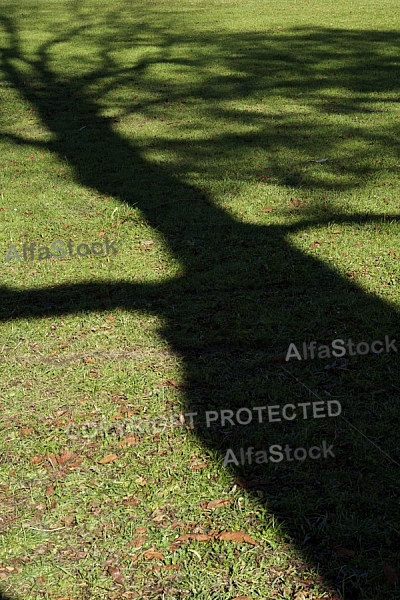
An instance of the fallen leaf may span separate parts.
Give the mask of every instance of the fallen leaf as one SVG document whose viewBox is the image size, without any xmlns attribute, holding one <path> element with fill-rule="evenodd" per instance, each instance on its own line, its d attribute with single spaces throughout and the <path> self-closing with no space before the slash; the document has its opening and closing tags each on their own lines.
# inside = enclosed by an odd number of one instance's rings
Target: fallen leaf
<svg viewBox="0 0 400 600">
<path fill-rule="evenodd" d="M 270 360 L 273 362 L 281 363 L 286 362 L 286 354 L 282 354 L 271 358 Z"/>
<path fill-rule="evenodd" d="M 163 520 L 167 518 L 167 515 L 163 514 L 161 515 L 159 515 L 153 518 L 153 521 L 157 523 L 159 523 L 163 521 Z"/>
<path fill-rule="evenodd" d="M 50 461 L 51 466 L 54 468 L 58 466 L 58 459 L 56 455 L 52 453 L 46 456 L 46 457 L 49 463 Z"/>
<path fill-rule="evenodd" d="M 140 502 L 139 498 L 135 497 L 131 498 L 128 498 L 124 500 L 123 499 L 122 505 L 127 506 L 136 506 L 140 504 Z"/>
<path fill-rule="evenodd" d="M 108 454 L 98 461 L 99 464 L 108 464 L 116 460 L 119 457 L 115 454 Z"/>
<path fill-rule="evenodd" d="M 266 207 L 260 210 L 260 212 L 268 213 L 273 211 L 274 209 L 273 207 L 269 206 Z"/>
<path fill-rule="evenodd" d="M 171 378 L 169 379 L 167 379 L 163 384 L 164 386 L 169 387 L 174 387 L 177 389 L 183 389 L 183 386 L 176 381 L 175 379 Z"/>
<path fill-rule="evenodd" d="M 304 207 L 305 205 L 305 203 L 294 198 L 291 198 L 290 203 L 292 205 L 296 207 Z"/>
<path fill-rule="evenodd" d="M 238 476 L 236 479 L 236 483 L 240 486 L 245 489 L 250 489 L 256 487 L 263 486 L 261 485 L 266 485 L 267 481 L 262 479 L 246 480 L 245 478 Z"/>
<path fill-rule="evenodd" d="M 116 318 L 112 316 L 107 316 L 105 320 L 109 322 L 115 322 L 116 320 Z"/>
<path fill-rule="evenodd" d="M 119 567 L 114 567 L 110 566 L 109 568 L 108 566 L 108 572 L 114 581 L 119 584 L 123 585 L 124 582 L 122 573 Z"/>
<path fill-rule="evenodd" d="M 394 585 L 398 583 L 399 582 L 399 578 L 396 571 L 395 570 L 392 566 L 386 563 L 385 563 L 383 567 L 384 574 L 386 579 L 389 584 Z"/>
<path fill-rule="evenodd" d="M 34 465 L 39 464 L 45 460 L 45 457 L 41 455 L 37 455 L 30 458 L 30 464 Z"/>
<path fill-rule="evenodd" d="M 145 533 L 147 532 L 147 528 L 143 526 L 140 526 L 135 529 L 134 533 L 141 534 Z"/>
<path fill-rule="evenodd" d="M 73 514 L 71 515 L 69 515 L 61 519 L 61 520 L 64 524 L 67 527 L 71 527 L 75 521 L 75 515 Z"/>
<path fill-rule="evenodd" d="M 315 241 L 311 243 L 309 247 L 311 248 L 309 249 L 313 249 L 317 246 L 321 245 L 323 243 L 319 241 Z"/>
<path fill-rule="evenodd" d="M 175 520 L 171 523 L 171 527 L 172 529 L 189 530 L 191 529 L 193 524 L 189 525 L 177 520 Z"/>
<path fill-rule="evenodd" d="M 204 504 L 206 505 L 203 507 L 208 510 L 216 509 L 217 508 L 222 508 L 226 506 L 231 504 L 233 500 L 231 499 L 217 499 L 219 500 L 214 500 Z"/>
<path fill-rule="evenodd" d="M 144 557 L 148 560 L 162 560 L 164 559 L 164 555 L 161 553 L 150 549 L 145 552 L 144 553 Z"/>
<path fill-rule="evenodd" d="M 154 571 L 163 570 L 179 570 L 181 566 L 174 564 L 170 565 L 160 565 L 154 566 L 152 570 Z"/>
<path fill-rule="evenodd" d="M 129 544 L 131 546 L 138 548 L 142 546 L 147 541 L 147 537 L 143 535 L 140 535 L 133 539 Z"/>
<path fill-rule="evenodd" d="M 242 531 L 222 531 L 217 537 L 218 540 L 238 542 L 244 542 L 248 543 L 252 545 L 258 545 L 258 543 L 253 540 L 248 534 Z"/>
<path fill-rule="evenodd" d="M 131 434 L 127 436 L 117 444 L 120 447 L 127 445 L 132 446 L 138 444 L 139 442 L 138 438 L 136 437 L 132 434 Z"/>
<path fill-rule="evenodd" d="M 231 600 L 251 600 L 251 597 L 247 596 L 238 596 L 240 597 L 236 597 Z"/>
<path fill-rule="evenodd" d="M 206 463 L 197 463 L 199 464 L 194 464 L 190 465 L 190 469 L 195 471 L 200 470 L 201 470 L 209 465 Z"/>
<path fill-rule="evenodd" d="M 342 547 L 335 546 L 334 549 L 338 556 L 345 558 L 346 557 L 351 557 L 355 556 L 355 552 L 354 550 Z"/>
<path fill-rule="evenodd" d="M 28 435 L 34 431 L 35 430 L 31 427 L 24 427 L 20 429 L 20 433 L 23 435 Z"/>
<path fill-rule="evenodd" d="M 51 484 L 47 486 L 45 493 L 46 497 L 47 497 L 51 496 L 54 492 L 55 490 L 55 486 Z"/>
<path fill-rule="evenodd" d="M 73 452 L 69 450 L 64 450 L 57 458 L 59 466 L 60 465 L 66 465 L 68 462 L 73 461 L 77 458 L 77 455 Z"/>
</svg>

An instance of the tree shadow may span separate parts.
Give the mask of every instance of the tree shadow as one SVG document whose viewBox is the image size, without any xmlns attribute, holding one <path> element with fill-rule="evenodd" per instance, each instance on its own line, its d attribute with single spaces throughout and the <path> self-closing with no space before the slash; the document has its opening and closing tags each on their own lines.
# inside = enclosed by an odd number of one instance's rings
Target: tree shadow
<svg viewBox="0 0 400 600">
<path fill-rule="evenodd" d="M 201 174 L 202 162 L 209 151 L 208 142 L 152 141 L 180 158 L 177 165 L 159 166 L 144 158 L 142 149 L 116 132 L 111 119 L 103 116 L 89 86 L 104 79 L 104 92 L 121 84 L 143 89 L 149 84 L 152 64 L 164 61 L 175 64 L 169 50 L 179 44 L 212 47 L 218 60 L 226 55 L 231 77 L 206 74 L 206 55 L 198 55 L 187 63 L 205 73 L 197 85 L 169 83 L 161 95 L 171 101 L 210 100 L 209 113 L 213 118 L 251 124 L 254 131 L 244 134 L 227 133 L 214 140 L 215 168 L 209 177 L 218 177 L 221 156 L 244 154 L 249 143 L 269 149 L 272 158 L 268 168 L 276 181 L 290 185 L 296 180 L 302 189 L 350 190 L 380 171 L 371 161 L 377 145 L 395 153 L 396 131 L 357 132 L 372 139 L 376 146 L 355 161 L 348 155 L 345 167 L 324 176 L 305 171 L 288 173 L 287 164 L 278 157 L 285 148 L 302 148 L 303 155 L 312 156 L 316 138 L 326 135 L 326 149 L 333 153 L 335 141 L 326 134 L 323 117 L 328 111 L 373 111 L 381 109 L 363 94 L 379 88 L 379 102 L 400 89 L 393 55 L 380 52 L 384 48 L 398 47 L 398 37 L 390 32 L 297 29 L 291 32 L 289 51 L 286 36 L 242 33 L 220 41 L 216 35 L 202 34 L 198 39 L 148 24 L 133 32 L 114 14 L 109 36 L 99 39 L 98 65 L 90 75 L 60 77 L 51 68 L 51 51 L 55 44 L 71 42 L 85 31 L 84 25 L 68 29 L 41 46 L 35 58 L 24 57 L 14 20 L 2 19 L 10 43 L 3 51 L 3 70 L 7 78 L 34 107 L 53 136 L 48 143 L 7 135 L 14 143 L 42 146 L 68 159 L 80 184 L 139 208 L 149 224 L 161 233 L 185 274 L 158 284 L 134 284 L 126 281 L 90 282 L 26 291 L 0 286 L 4 320 L 111 309 L 144 310 L 163 318 L 161 334 L 181 359 L 185 373 L 185 412 L 198 412 L 195 433 L 214 457 L 226 457 L 230 448 L 239 457 L 240 448 L 260 450 L 277 444 L 308 448 L 325 442 L 334 448 L 334 458 L 229 466 L 239 485 L 273 509 L 291 540 L 320 566 L 328 582 L 344 593 L 347 600 L 359 600 L 384 591 L 382 565 L 398 566 L 399 522 L 398 485 L 398 370 L 396 354 L 356 356 L 347 362 L 331 361 L 327 370 L 317 362 L 285 362 L 283 358 L 290 344 L 316 340 L 321 344 L 343 337 L 366 342 L 396 336 L 399 314 L 393 305 L 369 294 L 319 260 L 299 251 L 290 241 L 291 236 L 319 224 L 379 224 L 381 218 L 362 214 L 324 213 L 310 206 L 294 224 L 262 226 L 241 223 L 215 204 L 206 192 L 185 182 L 185 174 L 196 167 Z M 222 426 L 220 418 L 206 427 L 205 411 L 237 410 L 265 405 L 284 405 L 315 401 L 314 394 L 323 400 L 340 399 L 344 418 L 283 420 L 247 426 Z M 257 92 L 273 95 L 278 91 L 289 99 L 302 95 L 320 111 L 321 118 L 312 131 L 295 116 L 276 114 L 273 126 L 253 112 L 213 106 L 213 101 L 229 97 L 245 98 Z M 141 60 L 131 68 L 121 71 L 111 56 L 115 45 L 147 34 L 158 38 L 159 54 Z M 154 103 L 152 99 L 144 106 L 123 106 L 125 116 L 137 110 L 151 117 Z M 330 57 L 338 62 L 334 73 L 325 74 L 323 64 Z M 328 97 L 332 87 L 343 87 L 343 96 Z M 374 70 L 370 78 L 363 76 L 367 63 Z M 239 152 L 236 146 L 239 137 L 247 143 Z M 80 125 L 86 127 L 84 135 L 76 135 Z"/>
<path fill-rule="evenodd" d="M 7 595 L 0 590 L 0 600 L 14 600 L 8 595 Z"/>
</svg>

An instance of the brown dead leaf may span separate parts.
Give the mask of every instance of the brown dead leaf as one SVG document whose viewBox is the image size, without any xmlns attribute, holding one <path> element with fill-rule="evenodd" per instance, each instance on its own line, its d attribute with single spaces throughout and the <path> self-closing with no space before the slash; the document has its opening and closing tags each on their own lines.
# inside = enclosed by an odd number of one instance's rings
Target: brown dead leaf
<svg viewBox="0 0 400 600">
<path fill-rule="evenodd" d="M 154 522 L 159 523 L 163 521 L 164 519 L 168 518 L 167 515 L 163 514 L 156 516 L 153 519 Z"/>
<path fill-rule="evenodd" d="M 171 528 L 174 529 L 178 529 L 184 531 L 188 531 L 193 528 L 194 524 L 194 522 L 184 524 L 183 522 L 176 520 L 174 520 L 171 524 Z"/>
<path fill-rule="evenodd" d="M 231 600 L 251 600 L 251 597 L 247 596 L 238 596 L 240 597 L 236 597 Z"/>
<path fill-rule="evenodd" d="M 385 563 L 383 567 L 383 571 L 386 579 L 389 584 L 394 585 L 398 583 L 399 582 L 399 578 L 397 573 L 393 567 L 387 563 Z"/>
<path fill-rule="evenodd" d="M 89 357 L 83 360 L 85 361 L 82 361 L 86 364 L 91 364 L 95 363 L 95 359 L 91 357 Z"/>
<path fill-rule="evenodd" d="M 55 486 L 51 484 L 49 485 L 48 485 L 46 489 L 45 494 L 46 497 L 50 497 L 54 492 L 55 490 Z"/>
<path fill-rule="evenodd" d="M 147 536 L 141 535 L 139 535 L 130 542 L 129 545 L 137 548 L 141 547 L 147 540 Z"/>
<path fill-rule="evenodd" d="M 45 460 L 45 456 L 40 455 L 36 455 L 36 456 L 31 457 L 30 462 L 31 465 L 34 465 L 42 463 Z"/>
<path fill-rule="evenodd" d="M 58 462 L 59 465 L 63 466 L 67 464 L 68 462 L 75 461 L 77 457 L 77 455 L 73 452 L 67 449 L 61 453 L 60 454 L 57 458 Z"/>
<path fill-rule="evenodd" d="M 150 549 L 145 552 L 144 552 L 143 556 L 148 560 L 162 560 L 164 559 L 164 555 L 162 553 L 152 550 L 154 549 Z"/>
<path fill-rule="evenodd" d="M 315 241 L 311 243 L 309 247 L 311 248 L 309 249 L 313 249 L 317 246 L 321 245 L 323 243 L 319 241 Z"/>
<path fill-rule="evenodd" d="M 105 320 L 109 322 L 115 322 L 116 320 L 116 318 L 112 316 L 107 316 Z"/>
<path fill-rule="evenodd" d="M 341 232 L 341 230 L 339 229 L 335 229 L 334 231 L 333 229 L 333 234 L 340 234 Z"/>
<path fill-rule="evenodd" d="M 248 534 L 242 531 L 224 531 L 217 535 L 218 540 L 238 542 L 244 542 L 248 543 L 252 545 L 258 545 L 258 543 L 253 540 Z"/>
<path fill-rule="evenodd" d="M 108 572 L 111 577 L 112 577 L 113 581 L 121 585 L 123 585 L 124 582 L 122 573 L 120 567 L 116 566 L 116 567 L 111 566 L 109 567 L 108 568 Z"/>
<path fill-rule="evenodd" d="M 286 362 L 286 354 L 282 354 L 271 358 L 270 360 L 273 362 L 282 363 Z"/>
<path fill-rule="evenodd" d="M 135 445 L 139 443 L 139 439 L 135 436 L 132 434 L 130 434 L 123 439 L 117 444 L 119 447 L 126 446 L 126 445 L 131 446 Z"/>
<path fill-rule="evenodd" d="M 355 551 L 351 549 L 346 548 L 337 546 L 335 546 L 334 549 L 338 556 L 344 558 L 349 557 L 347 558 L 355 556 Z"/>
<path fill-rule="evenodd" d="M 245 489 L 250 489 L 261 486 L 267 484 L 267 481 L 262 479 L 246 480 L 245 478 L 238 476 L 236 479 L 236 483 L 241 487 Z"/>
<path fill-rule="evenodd" d="M 179 570 L 181 566 L 174 564 L 170 565 L 160 565 L 154 566 L 152 570 L 154 571 L 163 570 Z"/>
<path fill-rule="evenodd" d="M 214 500 L 203 504 L 205 505 L 201 506 L 207 510 L 210 510 L 218 508 L 222 508 L 229 505 L 233 502 L 233 500 L 228 498 L 229 499 L 222 499 Z"/>
<path fill-rule="evenodd" d="M 183 389 L 183 386 L 176 381 L 175 379 L 171 378 L 169 379 L 168 379 L 164 382 L 163 383 L 164 386 L 169 387 L 174 387 L 177 389 Z"/>
<path fill-rule="evenodd" d="M 98 461 L 98 463 L 103 465 L 108 464 L 116 460 L 119 457 L 115 454 L 108 454 Z"/>
<path fill-rule="evenodd" d="M 61 452 L 58 456 L 52 453 L 47 455 L 46 458 L 53 468 L 60 467 L 64 467 L 70 469 L 74 468 L 80 465 L 83 459 L 75 453 L 68 450 L 64 450 L 66 451 Z"/>
<path fill-rule="evenodd" d="M 30 434 L 35 430 L 31 427 L 24 427 L 20 429 L 21 436 L 22 435 L 28 435 Z"/>
<path fill-rule="evenodd" d="M 260 210 L 260 212 L 268 213 L 273 211 L 274 209 L 273 207 L 269 206 L 266 207 Z"/>
<path fill-rule="evenodd" d="M 304 207 L 305 205 L 305 203 L 294 198 L 292 198 L 290 199 L 290 203 L 292 206 L 299 207 Z"/>
<path fill-rule="evenodd" d="M 7 574 L 15 572 L 21 572 L 22 569 L 17 567 L 9 566 L 0 566 L 0 572 L 3 572 Z"/>
<path fill-rule="evenodd" d="M 70 527 L 74 524 L 75 520 L 75 516 L 76 515 L 72 514 L 61 519 L 62 523 L 63 522 L 66 527 Z"/>
<path fill-rule="evenodd" d="M 134 533 L 139 534 L 147 533 L 147 528 L 143 526 L 140 526 L 135 529 Z"/>
<path fill-rule="evenodd" d="M 208 465 L 207 463 L 192 463 L 194 464 L 190 465 L 190 469 L 194 471 L 201 470 L 209 466 Z"/>
<path fill-rule="evenodd" d="M 136 506 L 140 504 L 140 499 L 136 497 L 132 497 L 128 496 L 123 500 L 122 505 L 127 506 Z"/>
</svg>

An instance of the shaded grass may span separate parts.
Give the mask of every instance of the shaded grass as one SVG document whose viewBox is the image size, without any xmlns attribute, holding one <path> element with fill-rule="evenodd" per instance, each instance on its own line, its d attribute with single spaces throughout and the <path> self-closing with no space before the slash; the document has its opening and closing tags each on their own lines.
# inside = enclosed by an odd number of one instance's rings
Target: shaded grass
<svg viewBox="0 0 400 600">
<path fill-rule="evenodd" d="M 280 4 L 260 14 L 260 5 L 202 2 L 146 4 L 146 10 L 135 4 L 61 3 L 47 2 L 33 10 L 30 1 L 5 10 L 2 94 L 1 253 L 34 241 L 48 247 L 55 238 L 90 243 L 107 237 L 116 241 L 118 255 L 2 264 L 1 490 L 2 494 L 2 576 L 9 594 L 26 598 L 119 598 L 231 598 L 245 594 L 255 598 L 334 598 L 333 588 L 347 600 L 398 597 L 391 569 L 398 570 L 398 469 L 371 441 L 399 463 L 397 356 L 354 356 L 344 367 L 331 362 L 281 363 L 289 344 L 315 340 L 326 344 L 339 337 L 370 342 L 398 332 L 398 35 L 393 31 L 395 7 L 390 1 L 366 6 Z M 345 418 L 236 428 L 173 427 L 163 431 L 136 432 L 134 445 L 120 446 L 127 432 L 117 426 L 133 416 L 148 420 L 177 413 L 295 402 L 314 399 L 299 381 L 323 398 L 340 400 Z M 222 469 L 225 449 L 283 442 L 307 447 L 331 439 L 336 451 L 335 461 Z M 217 541 L 172 545 L 178 534 L 226 530 L 248 531 L 260 546 Z M 212 511 L 201 504 L 228 497 L 230 506 Z M 105 428 L 89 438 L 83 426 L 88 420 Z M 116 581 L 108 567 L 122 567 L 124 583 Z M 83 461 L 60 461 L 66 449 Z M 111 453 L 118 457 L 107 465 L 97 462 Z M 163 558 L 147 558 L 146 550 L 161 552 Z"/>
</svg>

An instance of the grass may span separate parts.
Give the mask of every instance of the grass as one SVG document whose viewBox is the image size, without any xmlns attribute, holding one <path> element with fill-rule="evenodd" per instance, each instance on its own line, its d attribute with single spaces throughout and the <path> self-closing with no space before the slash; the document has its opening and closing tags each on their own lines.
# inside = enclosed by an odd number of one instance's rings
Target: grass
<svg viewBox="0 0 400 600">
<path fill-rule="evenodd" d="M 196 1 L 176 2 L 68 2 L 17 0 L 11 5 L 1 0 L 0 221 L 1 316 L 0 447 L 0 581 L 4 600 L 136 598 L 374 600 L 399 598 L 399 527 L 398 358 L 396 352 L 285 362 L 288 345 L 351 338 L 355 343 L 397 338 L 399 330 L 399 169 L 398 146 L 399 43 L 395 2 L 282 2 L 274 4 Z M 341 417 L 204 427 L 205 412 L 318 401 L 340 401 Z M 308 448 L 324 441 L 333 445 L 335 457 L 314 461 L 222 466 L 228 449 L 267 448 L 274 444 Z M 11 245 L 22 255 L 23 244 L 49 247 L 56 240 L 90 244 L 115 240 L 116 254 L 5 261 Z M 193 429 L 184 413 L 198 412 Z M 237 532 L 234 540 L 223 539 L 226 532 Z"/>
</svg>

